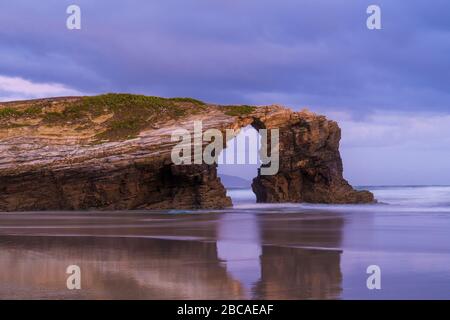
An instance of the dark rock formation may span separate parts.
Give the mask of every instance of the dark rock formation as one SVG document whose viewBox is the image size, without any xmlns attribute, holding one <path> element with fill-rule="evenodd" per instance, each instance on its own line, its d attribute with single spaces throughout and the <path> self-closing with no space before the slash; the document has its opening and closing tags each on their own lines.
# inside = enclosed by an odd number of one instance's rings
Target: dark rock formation
<svg viewBox="0 0 450 320">
<path fill-rule="evenodd" d="M 257 176 L 252 185 L 259 202 L 369 203 L 374 201 L 372 193 L 355 191 L 342 177 L 342 163 L 339 152 L 340 129 L 335 122 L 309 112 L 295 112 L 278 106 L 260 107 L 239 106 L 227 107 L 208 105 L 194 99 L 171 99 L 126 95 L 108 95 L 95 97 L 63 98 L 6 103 L 0 104 L 0 211 L 120 209 L 165 209 L 220 208 L 231 206 L 231 201 L 218 177 L 215 165 L 198 164 L 177 166 L 171 162 L 171 151 L 176 142 L 171 142 L 171 132 L 180 127 L 193 131 L 193 121 L 202 120 L 204 130 L 215 128 L 223 131 L 228 128 L 236 129 L 251 124 L 257 128 L 280 128 L 280 172 L 273 176 Z"/>
<path fill-rule="evenodd" d="M 257 197 L 257 201 L 264 203 L 292 202 L 333 203 L 340 204 L 349 203 L 369 203 L 374 201 L 373 195 L 367 191 L 355 191 L 343 177 L 343 166 L 339 151 L 339 144 L 341 137 L 341 131 L 336 122 L 328 120 L 323 116 L 319 116 L 307 111 L 297 112 L 282 108 L 271 107 L 265 110 L 264 114 L 256 116 L 257 123 L 268 129 L 279 128 L 280 132 L 280 162 L 278 174 L 272 176 L 259 174 L 253 181 L 252 187 Z"/>
<path fill-rule="evenodd" d="M 89 167 L 54 171 L 48 169 L 16 175 L 2 176 L 0 184 L 0 207 L 1 211 L 56 210 L 77 210 L 100 209 L 122 210 L 137 209 L 211 208 L 219 208 L 231 206 L 231 199 L 226 196 L 226 191 L 217 177 L 215 167 L 206 165 L 177 166 L 173 165 L 166 165 L 156 162 L 130 164 L 116 169 L 98 169 Z"/>
</svg>

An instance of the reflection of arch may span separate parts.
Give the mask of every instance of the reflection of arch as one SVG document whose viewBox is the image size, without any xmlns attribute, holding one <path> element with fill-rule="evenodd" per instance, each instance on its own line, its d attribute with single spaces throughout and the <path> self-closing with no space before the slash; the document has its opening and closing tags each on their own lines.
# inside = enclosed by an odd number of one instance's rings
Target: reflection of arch
<svg viewBox="0 0 450 320">
<path fill-rule="evenodd" d="M 341 237 L 344 220 L 340 216 L 308 214 L 256 214 L 252 213 L 234 214 L 227 213 L 216 215 L 205 214 L 180 216 L 168 215 L 152 217 L 141 215 L 120 216 L 48 215 L 41 221 L 34 214 L 20 219 L 20 223 L 8 223 L 17 235 L 8 235 L 11 229 L 3 229 L 0 239 L 0 296 L 28 298 L 51 297 L 121 299 L 129 298 L 162 299 L 234 299 L 331 298 L 338 297 L 341 291 L 340 251 Z M 67 276 L 65 272 L 68 265 L 80 265 L 82 272 L 82 286 L 84 291 L 68 291 L 65 286 Z M 71 223 L 66 224 L 69 216 Z"/>
<path fill-rule="evenodd" d="M 261 261 L 261 279 L 256 288 L 256 299 L 338 299 L 341 293 L 342 275 L 340 268 L 340 260 L 342 252 L 335 250 L 319 250 L 272 246 L 263 246 Z"/>
<path fill-rule="evenodd" d="M 233 279 L 239 281 L 245 291 L 247 299 L 251 297 L 251 289 L 261 278 L 260 258 L 262 249 L 260 235 L 260 228 L 257 215 L 251 214 L 227 214 L 222 216 L 219 222 L 217 243 L 218 257 L 222 260 L 224 260 L 227 271 Z"/>
<path fill-rule="evenodd" d="M 341 245 L 344 222 L 343 218 L 338 216 L 321 217 L 318 219 L 302 213 L 302 216 L 290 215 L 281 219 L 270 216 L 262 216 L 259 220 L 261 231 L 262 243 L 267 244 L 262 246 L 261 265 L 261 279 L 255 287 L 255 299 L 338 299 L 342 291 L 342 276 L 340 264 L 342 251 L 338 249 Z"/>
<path fill-rule="evenodd" d="M 82 237 L 78 236 L 62 237 L 54 236 L 10 237 L 1 236 L 0 243 L 1 256 L 0 261 L 0 296 L 28 298 L 39 298 L 58 297 L 90 299 L 224 299 L 244 299 L 244 293 L 240 283 L 231 279 L 217 256 L 216 244 L 212 242 L 170 240 L 133 237 Z M 65 287 L 67 275 L 64 270 L 71 264 L 79 264 L 82 274 L 82 290 L 69 291 Z M 20 296 L 14 291 L 23 291 Z M 13 288 L 10 293 L 8 288 Z"/>
<path fill-rule="evenodd" d="M 223 259 L 231 276 L 242 284 L 249 298 L 260 299 L 331 299 L 340 297 L 342 290 L 342 274 L 340 266 L 342 250 L 338 249 L 341 245 L 344 220 L 338 216 L 322 216 L 318 219 L 307 215 L 278 215 L 266 214 L 262 215 L 250 214 L 227 214 L 220 219 L 217 245 L 219 258 Z M 254 286 L 249 289 L 250 283 Z"/>
</svg>

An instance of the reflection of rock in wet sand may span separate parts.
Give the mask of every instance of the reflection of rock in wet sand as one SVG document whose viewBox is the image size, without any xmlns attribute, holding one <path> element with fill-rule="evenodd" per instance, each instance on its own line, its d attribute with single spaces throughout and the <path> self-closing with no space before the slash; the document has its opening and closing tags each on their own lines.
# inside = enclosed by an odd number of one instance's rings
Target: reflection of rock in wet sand
<svg viewBox="0 0 450 320">
<path fill-rule="evenodd" d="M 255 287 L 255 298 L 260 299 L 319 299 L 338 298 L 341 293 L 342 276 L 340 267 L 341 251 L 333 248 L 340 248 L 344 220 L 340 216 L 323 216 L 319 218 L 314 216 L 303 215 L 299 216 L 289 216 L 279 219 L 269 216 L 261 216 L 260 225 L 263 242 L 261 261 L 261 280 Z M 321 249 L 309 249 L 314 246 Z"/>
<path fill-rule="evenodd" d="M 340 248 L 342 240 L 342 230 L 345 222 L 342 216 L 323 213 L 322 215 L 314 214 L 304 214 L 298 215 L 296 214 L 280 216 L 274 215 L 264 215 L 260 217 L 259 221 L 262 239 L 265 244 L 270 244 L 282 246 L 329 248 Z"/>
<path fill-rule="evenodd" d="M 231 279 L 217 257 L 216 243 L 204 243 L 196 241 L 183 241 L 129 238 L 61 237 L 0 237 L 0 285 L 0 297 L 17 298 L 71 298 L 106 299 L 110 298 L 181 299 L 221 299 L 239 299 L 244 297 L 240 283 Z M 82 272 L 82 290 L 70 291 L 66 289 L 66 267 L 73 264 L 80 265 Z"/>
<path fill-rule="evenodd" d="M 244 214 L 152 215 L 132 214 L 123 216 L 102 214 L 97 215 L 51 214 L 0 215 L 0 298 L 18 298 L 155 299 L 281 299 L 336 298 L 340 296 L 342 277 L 340 269 L 340 255 L 341 231 L 344 223 L 342 217 L 324 214 L 319 216 L 312 214 Z M 80 265 L 82 273 L 82 291 L 69 291 L 66 287 L 66 268 L 70 265 Z"/>
<path fill-rule="evenodd" d="M 255 298 L 270 299 L 321 299 L 338 298 L 341 292 L 342 275 L 340 269 L 340 251 L 316 250 L 293 248 L 287 248 L 271 246 L 264 246 L 261 260 L 262 278 L 255 290 L 256 294 Z"/>
</svg>

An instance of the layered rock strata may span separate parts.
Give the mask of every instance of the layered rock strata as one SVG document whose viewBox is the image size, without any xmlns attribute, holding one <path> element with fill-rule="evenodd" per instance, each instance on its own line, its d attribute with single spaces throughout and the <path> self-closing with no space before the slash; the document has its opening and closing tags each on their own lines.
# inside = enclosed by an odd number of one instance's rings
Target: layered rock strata
<svg viewBox="0 0 450 320">
<path fill-rule="evenodd" d="M 191 209 L 216 209 L 232 206 L 231 200 L 217 175 L 217 166 L 204 164 L 174 165 L 171 159 L 171 152 L 176 142 L 171 141 L 171 135 L 174 130 L 181 127 L 193 132 L 193 121 L 202 121 L 204 131 L 213 128 L 223 131 L 230 128 L 237 129 L 251 124 L 256 128 L 280 129 L 280 168 L 278 174 L 271 176 L 259 176 L 253 180 L 253 189 L 259 202 L 366 203 L 374 202 L 373 195 L 366 191 L 356 191 L 344 180 L 342 162 L 339 152 L 340 130 L 336 122 L 307 111 L 296 112 L 280 106 L 253 107 L 247 106 L 218 106 L 191 99 L 169 99 L 128 95 L 104 95 L 95 97 L 71 97 L 0 103 L 0 211 L 74 210 Z"/>
</svg>

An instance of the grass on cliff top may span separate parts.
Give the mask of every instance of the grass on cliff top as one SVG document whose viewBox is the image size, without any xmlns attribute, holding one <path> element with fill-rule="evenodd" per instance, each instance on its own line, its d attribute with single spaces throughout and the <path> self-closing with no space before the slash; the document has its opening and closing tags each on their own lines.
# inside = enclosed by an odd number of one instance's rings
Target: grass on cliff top
<svg viewBox="0 0 450 320">
<path fill-rule="evenodd" d="M 176 119 L 185 115 L 191 111 L 182 105 L 188 103 L 198 107 L 202 107 L 206 104 L 198 100 L 187 98 L 174 98 L 170 99 L 150 96 L 123 94 L 108 94 L 100 96 L 83 98 L 81 110 L 87 108 L 96 115 L 100 115 L 104 113 L 113 113 L 113 117 L 107 122 L 107 129 L 103 132 L 97 135 L 96 139 L 103 140 L 119 140 L 133 138 L 143 129 L 147 126 L 160 120 L 169 119 Z"/>
<path fill-rule="evenodd" d="M 101 116 L 111 115 L 111 117 L 101 124 L 104 130 L 95 137 L 98 141 L 106 140 L 113 141 L 133 138 L 143 129 L 156 122 L 171 119 L 176 119 L 185 115 L 199 113 L 206 110 L 207 106 L 204 102 L 190 98 L 166 98 L 129 94 L 110 94 L 77 98 L 63 100 L 49 99 L 45 101 L 28 101 L 24 107 L 16 106 L 6 106 L 0 109 L 0 120 L 3 126 L 10 126 L 10 120 L 30 118 L 42 119 L 41 123 L 48 126 L 79 125 L 79 128 L 89 128 L 98 125 L 91 120 Z"/>
<path fill-rule="evenodd" d="M 225 112 L 226 115 L 233 116 L 244 116 L 249 114 L 253 112 L 256 108 L 255 106 L 243 105 L 233 105 L 231 106 L 224 106 Z"/>
<path fill-rule="evenodd" d="M 84 97 L 68 105 L 60 112 L 49 112 L 44 115 L 44 122 L 49 125 L 55 124 L 72 123 L 83 123 L 90 122 L 90 119 L 105 115 L 112 114 L 112 117 L 105 122 L 106 129 L 102 132 L 96 135 L 96 139 L 100 141 L 105 140 L 113 141 L 134 138 L 143 129 L 149 125 L 161 120 L 172 119 L 176 119 L 190 112 L 194 113 L 200 111 L 206 107 L 205 103 L 201 101 L 189 98 L 165 98 L 150 96 L 127 94 L 107 94 L 98 96 Z"/>
<path fill-rule="evenodd" d="M 76 98 L 69 100 L 52 100 L 29 102 L 25 109 L 14 107 L 5 107 L 0 109 L 0 120 L 7 124 L 9 119 L 32 118 L 42 119 L 41 123 L 49 126 L 77 125 L 80 130 L 98 126 L 102 127 L 101 132 L 95 136 L 95 143 L 103 141 L 119 141 L 134 138 L 145 128 L 160 121 L 179 118 L 188 114 L 196 114 L 207 110 L 207 105 L 202 101 L 190 98 L 163 98 L 159 97 L 129 94 L 115 94 L 111 93 L 102 95 Z M 254 111 L 257 107 L 245 105 L 224 106 L 224 113 L 230 116 L 245 116 Z M 112 116 L 100 124 L 94 122 L 96 118 L 107 115 Z"/>
<path fill-rule="evenodd" d="M 42 111 L 43 106 L 35 105 L 37 106 L 32 106 L 22 111 L 14 109 L 15 108 L 8 107 L 1 109 L 0 110 L 0 119 L 8 119 L 15 118 L 28 117 L 32 117 L 40 114 Z"/>
</svg>

